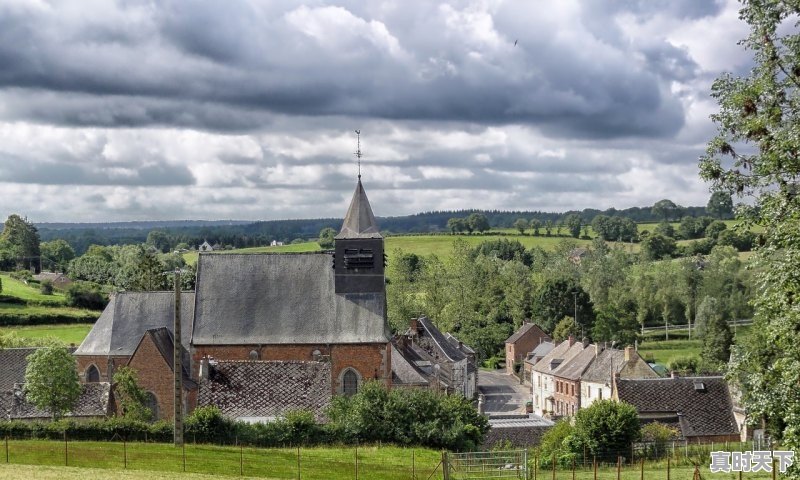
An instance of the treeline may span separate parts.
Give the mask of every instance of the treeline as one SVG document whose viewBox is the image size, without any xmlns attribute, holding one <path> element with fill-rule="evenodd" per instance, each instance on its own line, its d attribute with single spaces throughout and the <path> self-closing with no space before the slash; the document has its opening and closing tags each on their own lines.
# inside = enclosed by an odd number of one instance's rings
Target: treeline
<svg viewBox="0 0 800 480">
<path fill-rule="evenodd" d="M 214 222 L 158 222 L 75 224 L 43 224 L 39 226 L 40 237 L 46 241 L 61 239 L 67 241 L 77 254 L 82 254 L 92 245 L 120 245 L 144 243 L 150 231 L 158 231 L 164 234 L 168 240 L 168 250 L 183 245 L 195 248 L 205 240 L 213 244 L 238 248 L 267 245 L 274 240 L 286 243 L 317 238 L 319 232 L 326 228 L 339 229 L 342 220 L 337 218 L 275 220 L 245 223 L 240 221 Z M 516 228 L 515 223 L 521 218 L 528 220 L 537 219 L 543 229 L 549 225 L 558 228 L 570 218 L 579 220 L 582 225 L 590 225 L 599 214 L 612 218 L 628 219 L 632 222 L 654 222 L 709 215 L 719 218 L 731 218 L 733 207 L 729 196 L 714 194 L 706 207 L 682 207 L 667 199 L 658 202 L 650 207 L 635 207 L 618 210 L 614 208 L 602 210 L 588 208 L 581 211 L 558 212 L 481 210 L 435 211 L 403 216 L 378 218 L 382 231 L 387 234 L 428 233 L 455 231 L 451 218 L 463 218 L 466 222 L 460 229 L 482 231 L 491 228 Z M 474 219 L 481 219 L 480 224 L 475 224 Z M 473 223 L 467 222 L 467 218 L 473 218 Z"/>
<path fill-rule="evenodd" d="M 387 291 L 390 322 L 396 331 L 405 330 L 407 319 L 423 314 L 434 320 L 442 330 L 452 332 L 485 359 L 502 353 L 504 340 L 525 321 L 531 320 L 559 340 L 571 334 L 598 342 L 616 342 L 617 346 L 631 345 L 639 338 L 642 327 L 691 324 L 702 333 L 728 327 L 725 320 L 751 317 L 751 272 L 743 268 L 736 249 L 728 245 L 713 245 L 708 254 L 663 259 L 647 252 L 643 243 L 641 253 L 633 253 L 625 247 L 611 247 L 599 238 L 588 248 L 578 248 L 573 241 L 563 240 L 553 252 L 539 248 L 527 249 L 519 242 L 501 239 L 482 243 L 473 249 L 464 240 L 455 240 L 451 257 L 423 256 L 397 250 L 389 267 Z M 730 339 L 709 363 L 727 361 Z M 690 245 L 679 249 L 679 253 L 690 253 Z"/>
</svg>

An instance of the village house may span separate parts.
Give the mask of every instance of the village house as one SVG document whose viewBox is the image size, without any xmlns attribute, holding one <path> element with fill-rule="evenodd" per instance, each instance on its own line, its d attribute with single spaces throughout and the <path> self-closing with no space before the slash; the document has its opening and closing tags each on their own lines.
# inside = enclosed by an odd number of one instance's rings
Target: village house
<svg viewBox="0 0 800 480">
<path fill-rule="evenodd" d="M 554 405 L 554 414 L 558 416 L 574 416 L 580 407 L 580 397 L 581 377 L 586 370 L 592 363 L 595 359 L 597 354 L 597 345 L 589 345 L 588 340 L 584 340 L 581 344 L 583 348 L 580 352 L 564 362 L 553 373 L 554 389 L 553 393 Z"/>
<path fill-rule="evenodd" d="M 556 409 L 555 398 L 555 382 L 554 375 L 560 367 L 581 352 L 585 348 L 581 342 L 575 342 L 575 337 L 571 336 L 559 344 L 543 357 L 537 364 L 532 367 L 531 379 L 533 398 L 534 413 L 541 416 L 554 414 Z"/>
<path fill-rule="evenodd" d="M 209 252 L 214 250 L 213 246 L 206 240 L 204 240 L 204 242 L 198 246 L 198 251 L 201 252 Z"/>
<path fill-rule="evenodd" d="M 628 403 L 636 407 L 641 424 L 658 422 L 674 428 L 680 433 L 680 439 L 692 443 L 701 443 L 739 441 L 740 437 L 739 429 L 733 411 L 733 405 L 728 385 L 721 376 L 632 379 L 620 379 L 617 374 L 614 379 L 612 396 L 614 400 Z"/>
<path fill-rule="evenodd" d="M 614 374 L 618 374 L 620 378 L 626 379 L 649 378 L 659 378 L 658 373 L 653 370 L 647 362 L 643 360 L 634 347 L 628 346 L 624 350 L 610 349 L 605 349 L 595 345 L 596 358 L 583 374 L 581 380 L 580 408 L 588 407 L 596 400 L 611 399 L 613 378 Z"/>
<path fill-rule="evenodd" d="M 552 341 L 544 341 L 526 355 L 523 367 L 524 369 L 525 383 L 531 385 L 532 371 L 533 366 L 536 364 L 556 346 Z"/>
<path fill-rule="evenodd" d="M 531 351 L 541 343 L 546 341 L 550 341 L 550 337 L 538 326 L 532 323 L 525 322 L 520 328 L 505 341 L 506 371 L 507 374 L 520 374 L 527 353 Z"/>
</svg>

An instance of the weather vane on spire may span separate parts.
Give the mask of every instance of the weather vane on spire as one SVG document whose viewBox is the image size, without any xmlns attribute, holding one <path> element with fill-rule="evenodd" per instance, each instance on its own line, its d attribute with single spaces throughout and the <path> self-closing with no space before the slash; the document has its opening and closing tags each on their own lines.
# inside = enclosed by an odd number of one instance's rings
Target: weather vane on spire
<svg viewBox="0 0 800 480">
<path fill-rule="evenodd" d="M 361 176 L 361 161 L 362 153 L 360 149 L 360 129 L 354 130 L 357 135 L 357 150 L 355 153 L 356 158 L 357 156 L 358 162 L 358 177 L 360 180 Z"/>
</svg>

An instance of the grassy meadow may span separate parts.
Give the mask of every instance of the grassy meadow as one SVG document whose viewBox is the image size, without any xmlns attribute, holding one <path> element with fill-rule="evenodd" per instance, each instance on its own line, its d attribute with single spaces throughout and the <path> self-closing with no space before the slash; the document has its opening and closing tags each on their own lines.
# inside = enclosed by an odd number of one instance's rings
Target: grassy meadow
<svg viewBox="0 0 800 480">
<path fill-rule="evenodd" d="M 24 341 L 26 345 L 37 346 L 42 344 L 49 339 L 55 339 L 67 344 L 72 344 L 79 345 L 86 336 L 92 327 L 92 323 L 82 323 L 84 324 L 52 325 L 18 326 L 0 327 L 0 335 L 11 333 Z"/>
<path fill-rule="evenodd" d="M 14 297 L 29 303 L 30 304 L 63 306 L 66 302 L 64 294 L 56 290 L 50 295 L 46 295 L 41 293 L 38 285 L 28 285 L 21 281 L 15 279 L 6 274 L 0 274 L 0 281 L 2 281 L 2 291 L 0 295 L 5 296 Z"/>
<path fill-rule="evenodd" d="M 0 281 L 2 281 L 2 292 L 0 292 L 0 325 L 19 322 L 11 322 L 10 318 L 36 318 L 42 320 L 34 323 L 62 323 L 67 322 L 74 323 L 79 321 L 83 323 L 92 322 L 99 318 L 100 312 L 86 309 L 75 308 L 66 306 L 66 299 L 63 293 L 56 290 L 50 295 L 42 294 L 38 284 L 28 284 L 10 277 L 8 274 L 0 274 Z"/>
</svg>

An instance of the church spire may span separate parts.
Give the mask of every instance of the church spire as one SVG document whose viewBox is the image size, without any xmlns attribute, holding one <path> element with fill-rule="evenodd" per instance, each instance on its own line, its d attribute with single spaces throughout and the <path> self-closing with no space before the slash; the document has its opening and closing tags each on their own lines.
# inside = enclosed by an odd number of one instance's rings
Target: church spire
<svg viewBox="0 0 800 480">
<path fill-rule="evenodd" d="M 360 147 L 360 130 L 355 130 L 357 137 L 357 151 L 354 153 L 358 160 L 358 179 L 356 188 L 339 234 L 334 238 L 339 239 L 368 238 L 381 238 L 377 224 L 368 199 L 361 182 L 361 161 L 362 153 Z"/>
</svg>

